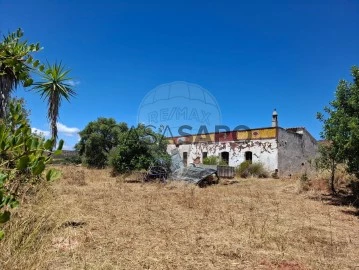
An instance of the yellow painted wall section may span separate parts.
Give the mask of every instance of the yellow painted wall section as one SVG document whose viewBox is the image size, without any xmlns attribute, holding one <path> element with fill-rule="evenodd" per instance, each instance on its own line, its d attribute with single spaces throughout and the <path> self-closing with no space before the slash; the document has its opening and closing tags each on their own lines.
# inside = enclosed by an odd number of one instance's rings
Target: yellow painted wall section
<svg viewBox="0 0 359 270">
<path fill-rule="evenodd" d="M 241 140 L 258 139 L 266 139 L 275 138 L 276 136 L 276 128 L 268 128 L 266 129 L 250 130 L 244 131 L 246 130 L 241 131 L 237 131 L 237 140 Z"/>
<path fill-rule="evenodd" d="M 209 142 L 207 141 L 214 142 L 215 140 L 215 135 L 214 133 L 210 133 L 210 134 L 195 135 L 191 136 L 194 138 L 192 138 L 192 142 Z"/>
<path fill-rule="evenodd" d="M 268 139 L 275 138 L 277 129 L 275 128 L 264 128 L 266 129 L 250 130 L 237 131 L 237 132 L 236 136 L 237 140 L 247 140 Z M 182 137 L 172 138 L 168 138 L 169 144 L 174 144 L 178 142 L 179 139 L 181 145 L 183 143 L 185 144 L 197 142 L 215 142 L 215 133 L 209 133 L 211 134 L 201 135 L 193 135 Z"/>
</svg>

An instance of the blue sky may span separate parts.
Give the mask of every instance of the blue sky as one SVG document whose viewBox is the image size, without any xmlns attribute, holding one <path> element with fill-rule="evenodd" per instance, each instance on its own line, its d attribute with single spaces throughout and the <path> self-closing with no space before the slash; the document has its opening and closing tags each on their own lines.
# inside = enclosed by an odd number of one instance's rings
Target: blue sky
<svg viewBox="0 0 359 270">
<path fill-rule="evenodd" d="M 84 128 L 87 123 L 101 116 L 127 122 L 131 125 L 136 124 L 138 107 L 145 95 L 156 86 L 175 81 L 184 81 L 200 85 L 212 93 L 218 101 L 222 114 L 223 123 L 231 127 L 242 124 L 252 128 L 270 126 L 272 108 L 278 109 L 280 127 L 304 126 L 318 139 L 321 127 L 315 116 L 332 98 L 339 79 L 350 79 L 350 66 L 359 65 L 359 0 L 293 1 L 94 1 L 32 1 L 0 0 L 0 32 L 5 33 L 21 27 L 29 41 L 40 42 L 44 49 L 38 56 L 39 60 L 61 61 L 70 68 L 78 95 L 68 104 L 64 102 L 60 112 L 60 137 L 65 139 L 67 147 L 73 146 L 78 139 L 76 131 Z M 15 95 L 25 97 L 31 113 L 31 124 L 35 128 L 47 131 L 46 104 L 34 93 L 19 88 Z"/>
</svg>

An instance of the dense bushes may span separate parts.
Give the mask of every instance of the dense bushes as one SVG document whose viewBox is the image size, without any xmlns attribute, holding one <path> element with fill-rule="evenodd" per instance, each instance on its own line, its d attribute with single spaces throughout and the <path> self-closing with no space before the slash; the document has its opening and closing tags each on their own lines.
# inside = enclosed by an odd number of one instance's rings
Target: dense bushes
<svg viewBox="0 0 359 270">
<path fill-rule="evenodd" d="M 97 121 L 91 122 L 86 126 L 84 130 L 80 132 L 81 140 L 76 146 L 83 161 L 87 165 L 91 167 L 103 168 L 109 164 L 112 168 L 114 173 L 122 173 L 134 170 L 147 169 L 151 164 L 160 162 L 165 165 L 169 165 L 169 156 L 166 152 L 167 142 L 162 135 L 154 132 L 149 128 L 143 125 L 139 125 L 136 127 L 128 128 L 127 124 L 123 123 L 117 123 L 113 118 L 99 118 Z"/>
<path fill-rule="evenodd" d="M 47 171 L 46 175 L 43 175 L 47 165 L 51 160 L 52 154 L 60 154 L 63 143 L 64 142 L 60 140 L 58 149 L 54 152 L 52 151 L 54 140 L 46 140 L 38 135 L 32 134 L 31 129 L 29 125 L 20 103 L 11 103 L 8 118 L 0 120 L 0 224 L 7 222 L 10 218 L 12 208 L 18 206 L 19 202 L 19 198 L 28 187 L 37 184 L 43 180 L 51 180 L 59 176 L 59 172 L 53 169 Z M 0 239 L 4 234 L 0 229 Z"/>
<path fill-rule="evenodd" d="M 267 178 L 268 176 L 268 172 L 264 169 L 263 164 L 259 163 L 251 163 L 248 161 L 243 161 L 236 169 L 236 174 L 242 178 L 253 177 L 263 178 Z"/>
<path fill-rule="evenodd" d="M 126 137 L 124 134 L 122 139 L 118 145 L 111 151 L 109 159 L 109 163 L 113 169 L 113 170 L 117 172 L 122 173 L 134 170 L 139 170 L 144 168 L 148 168 L 152 161 L 151 156 L 149 149 L 145 143 L 139 140 L 131 141 L 136 139 L 131 136 Z"/>
<path fill-rule="evenodd" d="M 82 163 L 81 158 L 77 153 L 76 155 L 67 157 L 64 158 L 63 163 L 66 164 L 71 164 L 78 165 Z"/>
<path fill-rule="evenodd" d="M 160 163 L 168 168 L 170 163 L 170 158 L 166 151 L 167 141 L 163 136 L 154 132 L 149 128 L 139 124 L 136 128 L 132 128 L 120 135 L 119 142 L 117 146 L 113 148 L 110 154 L 109 161 L 114 173 L 122 173 L 135 170 L 147 169 L 151 164 Z"/>
<path fill-rule="evenodd" d="M 118 145 L 119 141 L 120 134 L 128 130 L 127 124 L 123 123 L 118 123 L 112 118 L 98 118 L 97 120 L 89 123 L 79 134 L 81 138 L 80 142 L 75 146 L 85 164 L 91 167 L 102 168 L 108 165 L 108 159 L 110 151 L 116 146 Z"/>
</svg>

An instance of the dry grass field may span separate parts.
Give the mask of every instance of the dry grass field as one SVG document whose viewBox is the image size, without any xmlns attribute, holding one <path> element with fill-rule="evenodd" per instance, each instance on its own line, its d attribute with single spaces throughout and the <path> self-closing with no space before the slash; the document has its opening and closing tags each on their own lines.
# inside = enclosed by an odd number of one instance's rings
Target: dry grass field
<svg viewBox="0 0 359 270">
<path fill-rule="evenodd" d="M 63 178 L 43 187 L 35 197 L 22 204 L 5 228 L 7 234 L 5 240 L 0 243 L 0 269 L 283 269 L 359 269 L 359 220 L 354 207 L 330 205 L 318 192 L 299 193 L 297 180 L 259 179 L 240 180 L 235 184 L 227 185 L 221 184 L 202 189 L 181 183 L 129 183 L 120 178 L 111 177 L 108 170 L 93 170 L 70 166 L 62 168 Z"/>
</svg>

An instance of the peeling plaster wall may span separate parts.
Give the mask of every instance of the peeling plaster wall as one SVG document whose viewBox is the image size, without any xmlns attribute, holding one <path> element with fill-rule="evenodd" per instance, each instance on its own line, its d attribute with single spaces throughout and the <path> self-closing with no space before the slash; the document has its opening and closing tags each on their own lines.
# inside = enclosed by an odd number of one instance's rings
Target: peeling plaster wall
<svg viewBox="0 0 359 270">
<path fill-rule="evenodd" d="M 317 142 L 305 129 L 299 130 L 300 134 L 293 131 L 288 131 L 278 127 L 278 164 L 279 174 L 283 176 L 296 174 L 311 173 L 314 169 L 311 163 L 312 160 L 316 157 L 318 149 Z"/>
<path fill-rule="evenodd" d="M 187 165 L 191 164 L 195 158 L 199 156 L 202 163 L 202 153 L 207 151 L 207 156 L 215 156 L 220 157 L 222 152 L 229 152 L 229 166 L 239 166 L 245 159 L 245 152 L 252 151 L 252 162 L 261 162 L 269 172 L 274 172 L 277 168 L 279 171 L 279 175 L 283 176 L 306 173 L 310 174 L 314 169 L 311 162 L 318 154 L 318 150 L 317 141 L 303 128 L 296 128 L 287 130 L 282 128 L 277 128 L 277 138 L 260 139 L 220 142 L 213 143 L 209 142 L 190 143 L 179 145 L 179 151 L 183 159 L 183 152 L 187 152 Z M 177 148 L 173 143 L 168 145 L 167 150 L 169 154 L 172 149 Z"/>
<path fill-rule="evenodd" d="M 202 152 L 207 152 L 207 156 L 215 156 L 220 157 L 222 152 L 229 152 L 229 166 L 237 166 L 241 164 L 245 159 L 245 152 L 250 151 L 252 152 L 252 161 L 262 163 L 267 170 L 271 172 L 278 168 L 278 155 L 277 144 L 276 139 L 265 139 L 261 140 L 239 141 L 213 143 L 196 143 L 179 145 L 179 151 L 183 159 L 183 152 L 188 152 L 188 158 L 187 165 L 193 162 L 193 161 L 197 156 L 201 156 L 201 162 L 203 162 L 202 157 Z M 175 144 L 169 144 L 167 150 L 169 152 L 175 148 Z"/>
<path fill-rule="evenodd" d="M 187 144 L 189 145 L 180 145 L 179 148 L 179 152 L 182 159 L 183 161 L 183 153 L 185 152 L 189 153 L 186 155 L 188 156 L 187 160 L 187 164 L 183 164 L 186 166 L 193 162 L 193 161 L 190 151 L 191 153 L 191 145 Z M 171 150 L 175 149 L 177 147 L 173 144 L 168 144 L 167 147 L 167 153 L 171 154 Z"/>
</svg>

